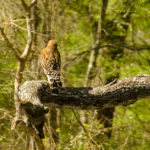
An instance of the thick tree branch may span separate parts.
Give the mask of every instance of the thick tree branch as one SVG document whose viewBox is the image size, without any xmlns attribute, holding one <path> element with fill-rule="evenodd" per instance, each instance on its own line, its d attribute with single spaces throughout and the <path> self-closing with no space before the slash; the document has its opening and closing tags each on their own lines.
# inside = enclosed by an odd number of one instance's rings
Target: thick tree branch
<svg viewBox="0 0 150 150">
<path fill-rule="evenodd" d="M 30 103 L 33 105 L 40 106 L 45 105 L 43 106 L 48 106 L 60 108 L 84 109 L 102 109 L 111 107 L 119 105 L 128 105 L 133 103 L 142 98 L 150 97 L 150 76 L 138 76 L 136 77 L 130 77 L 118 80 L 111 83 L 105 86 L 95 88 L 89 87 L 82 88 L 64 87 L 59 89 L 59 95 L 51 95 L 49 86 L 48 82 L 44 81 L 28 81 L 23 84 L 20 88 L 19 93 L 20 102 L 24 105 Z"/>
<path fill-rule="evenodd" d="M 21 108 L 20 115 L 22 120 L 27 127 L 32 127 L 36 135 L 40 138 L 44 138 L 43 128 L 45 120 L 45 115 L 48 111 L 48 108 L 45 106 L 52 107 L 60 108 L 83 109 L 97 109 L 102 110 L 107 108 L 111 108 L 118 105 L 128 105 L 133 103 L 142 98 L 150 97 L 150 76 L 139 76 L 135 77 L 130 77 L 114 81 L 105 86 L 94 88 L 90 87 L 80 88 L 67 87 L 63 87 L 59 89 L 59 95 L 52 95 L 50 89 L 48 81 L 28 81 L 23 84 L 19 89 L 18 95 L 19 101 L 21 105 L 20 110 Z M 20 119 L 16 118 L 15 123 L 17 123 Z"/>
</svg>

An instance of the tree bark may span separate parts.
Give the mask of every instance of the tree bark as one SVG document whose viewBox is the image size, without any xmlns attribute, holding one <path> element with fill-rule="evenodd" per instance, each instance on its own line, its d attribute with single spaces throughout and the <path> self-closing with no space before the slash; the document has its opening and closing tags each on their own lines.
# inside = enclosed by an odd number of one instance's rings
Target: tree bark
<svg viewBox="0 0 150 150">
<path fill-rule="evenodd" d="M 103 111 L 107 109 L 114 108 L 114 106 L 123 105 L 125 106 L 136 102 L 138 99 L 150 97 L 150 76 L 139 76 L 135 77 L 129 77 L 122 79 L 113 81 L 107 85 L 100 87 L 95 88 L 89 87 L 81 88 L 65 87 L 59 88 L 59 95 L 51 95 L 50 89 L 49 85 L 47 81 L 27 81 L 21 86 L 19 90 L 18 95 L 20 102 L 21 109 L 23 113 L 21 114 L 22 118 L 21 122 L 24 122 L 26 126 L 30 129 L 30 134 L 35 137 L 36 142 L 38 147 L 43 147 L 42 143 L 40 138 L 44 138 L 43 128 L 45 121 L 45 115 L 48 111 L 48 108 L 46 106 L 55 108 L 59 108 L 82 109 L 98 109 Z"/>
<path fill-rule="evenodd" d="M 26 126 L 30 129 L 30 134 L 35 137 L 36 142 L 38 147 L 43 147 L 42 143 L 40 138 L 44 138 L 43 128 L 45 121 L 45 115 L 48 111 L 48 108 L 46 106 L 55 108 L 59 108 L 82 109 L 98 109 L 102 111 L 108 109 L 114 108 L 114 106 L 123 105 L 125 106 L 136 102 L 138 99 L 150 97 L 150 76 L 139 76 L 135 77 L 129 77 L 122 79 L 113 81 L 107 85 L 100 87 L 94 88 L 90 87 L 80 88 L 67 87 L 63 87 L 59 89 L 59 95 L 51 95 L 50 89 L 49 85 L 47 81 L 27 81 L 20 87 L 18 95 L 21 105 L 21 109 L 23 113 L 21 114 L 22 118 L 21 122 L 24 122 Z"/>
<path fill-rule="evenodd" d="M 128 105 L 133 103 L 142 98 L 150 97 L 150 76 L 138 76 L 136 77 L 130 77 L 114 81 L 105 86 L 94 88 L 90 87 L 80 88 L 67 87 L 63 87 L 59 89 L 59 95 L 51 95 L 50 90 L 50 88 L 48 82 L 44 81 L 28 81 L 23 84 L 20 88 L 18 96 L 23 107 L 28 104 L 31 103 L 33 108 L 35 109 L 35 106 L 42 107 L 46 106 L 51 107 L 61 108 L 82 109 L 99 109 L 110 108 L 119 105 Z"/>
</svg>

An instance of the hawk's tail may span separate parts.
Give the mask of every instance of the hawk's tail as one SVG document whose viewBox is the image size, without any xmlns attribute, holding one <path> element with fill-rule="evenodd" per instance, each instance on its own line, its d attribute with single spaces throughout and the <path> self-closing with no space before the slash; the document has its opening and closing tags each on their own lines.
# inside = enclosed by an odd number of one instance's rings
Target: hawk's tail
<svg viewBox="0 0 150 150">
<path fill-rule="evenodd" d="M 48 81 L 50 85 L 51 92 L 54 94 L 58 94 L 58 88 L 61 87 L 62 87 L 62 83 L 60 79 L 60 72 L 54 72 L 52 73 L 46 76 L 48 76 Z"/>
</svg>

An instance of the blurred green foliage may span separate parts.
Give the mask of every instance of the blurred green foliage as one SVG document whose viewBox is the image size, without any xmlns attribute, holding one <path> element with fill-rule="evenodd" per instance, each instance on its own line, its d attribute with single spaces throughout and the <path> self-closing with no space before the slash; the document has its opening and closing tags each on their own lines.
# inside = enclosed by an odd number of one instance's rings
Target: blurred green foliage
<svg viewBox="0 0 150 150">
<path fill-rule="evenodd" d="M 75 118 L 71 110 L 62 110 L 61 117 L 61 126 L 57 130 L 60 137 L 60 142 L 58 145 L 58 150 L 95 150 L 99 149 L 106 150 L 146 150 L 150 149 L 150 108 L 150 104 L 149 100 L 141 100 L 136 103 L 125 107 L 121 106 L 117 107 L 114 116 L 112 137 L 108 138 L 105 134 L 106 130 L 100 122 L 94 119 L 84 124 L 84 126 L 88 133 L 85 133 L 79 123 Z M 95 42 L 98 20 L 100 16 L 99 12 L 102 6 L 102 0 L 76 0 L 70 1 L 67 5 L 67 0 L 57 1 L 56 2 L 54 11 L 58 11 L 60 12 L 64 9 L 62 14 L 56 14 L 54 21 L 55 37 L 58 41 L 62 59 L 62 73 L 64 85 L 67 86 L 80 87 L 84 85 L 90 54 L 90 52 L 82 53 L 89 49 Z M 110 0 L 107 7 L 106 16 L 105 27 L 102 38 L 102 44 L 123 42 L 129 45 L 147 47 L 150 42 L 150 4 L 149 0 Z M 12 52 L 7 46 L 7 45 L 2 37 L 0 39 L 0 149 L 5 150 L 10 150 L 14 149 L 19 150 L 23 150 L 26 144 L 26 135 L 20 127 L 14 131 L 10 131 L 11 122 L 15 112 L 13 99 L 14 83 L 15 74 L 17 65 L 17 61 Z M 124 78 L 124 77 L 150 74 L 150 49 L 136 50 L 131 50 L 122 46 L 115 48 L 111 47 L 100 49 L 95 70 L 95 77 L 93 86 L 99 86 L 103 83 L 106 83 L 115 78 Z M 26 41 L 27 32 L 26 31 L 25 17 L 20 2 L 16 0 L 10 1 L 12 0 L 2 1 L 0 3 L 0 15 L 1 25 L 3 26 L 8 37 L 16 49 L 17 46 L 21 52 L 23 51 Z M 42 0 L 39 0 L 38 5 L 39 24 L 36 35 L 37 36 L 36 55 L 39 55 L 40 51 L 44 46 L 44 39 L 47 35 L 42 32 L 42 15 L 49 13 L 49 7 L 43 7 Z M 28 60 L 25 71 L 23 73 L 23 81 L 34 79 L 31 72 L 33 72 L 31 63 L 33 50 Z M 47 137 L 43 140 L 47 150 L 49 146 L 49 137 Z M 128 11 L 131 11 L 131 15 L 128 21 L 124 17 Z M 38 73 L 41 75 L 40 79 L 46 79 L 42 71 Z M 127 4 L 128 2 L 132 4 L 132 10 Z M 99 140 L 96 138 L 99 133 L 101 137 Z M 87 116 L 90 116 L 90 112 L 87 112 Z M 79 115 L 80 116 L 81 111 L 77 111 Z M 103 82 L 99 82 L 102 80 L 106 80 Z"/>
</svg>

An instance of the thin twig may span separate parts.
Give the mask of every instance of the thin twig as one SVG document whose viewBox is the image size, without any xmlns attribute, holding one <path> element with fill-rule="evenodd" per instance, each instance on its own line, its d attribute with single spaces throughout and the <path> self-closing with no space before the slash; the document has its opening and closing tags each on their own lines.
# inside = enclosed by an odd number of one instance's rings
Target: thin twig
<svg viewBox="0 0 150 150">
<path fill-rule="evenodd" d="M 76 119 L 80 125 L 83 129 L 88 139 L 90 140 L 98 147 L 97 143 L 96 142 L 93 138 L 92 136 L 91 138 L 91 136 L 87 131 L 84 126 L 79 119 L 76 114 L 74 110 L 72 108 L 72 111 Z"/>
<path fill-rule="evenodd" d="M 0 31 L 2 36 L 7 44 L 7 45 L 13 52 L 16 58 L 19 60 L 21 59 L 19 55 L 19 51 L 18 53 L 19 50 L 16 50 L 19 48 L 14 48 L 12 43 L 10 42 L 8 38 L 4 32 L 4 30 L 1 26 L 0 28 Z"/>
<path fill-rule="evenodd" d="M 76 114 L 74 110 L 72 108 L 72 111 L 76 119 L 80 125 L 83 129 L 86 134 L 87 132 L 87 131 L 84 126 L 79 119 Z"/>
</svg>

